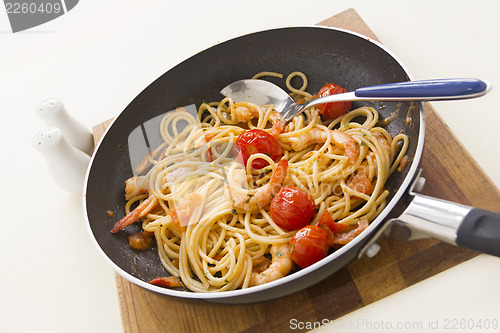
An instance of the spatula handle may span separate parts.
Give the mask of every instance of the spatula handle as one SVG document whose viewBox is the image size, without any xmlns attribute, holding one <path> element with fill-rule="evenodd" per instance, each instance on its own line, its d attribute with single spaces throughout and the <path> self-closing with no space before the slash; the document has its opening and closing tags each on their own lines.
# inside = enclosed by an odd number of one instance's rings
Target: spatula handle
<svg viewBox="0 0 500 333">
<path fill-rule="evenodd" d="M 354 91 L 355 95 L 358 99 L 387 100 L 436 100 L 459 99 L 472 98 L 481 96 L 487 93 L 491 88 L 491 84 L 484 80 L 465 78 L 467 79 L 441 79 L 401 82 L 360 88 Z"/>
</svg>

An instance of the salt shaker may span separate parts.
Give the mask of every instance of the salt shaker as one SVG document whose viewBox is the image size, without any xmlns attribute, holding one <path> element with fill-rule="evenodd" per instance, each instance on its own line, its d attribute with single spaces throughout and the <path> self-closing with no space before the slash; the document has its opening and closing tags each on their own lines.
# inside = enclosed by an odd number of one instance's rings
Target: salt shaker
<svg viewBox="0 0 500 333">
<path fill-rule="evenodd" d="M 57 128 L 48 128 L 35 135 L 32 141 L 32 146 L 40 152 L 46 161 L 49 173 L 58 186 L 69 192 L 80 195 L 83 193 L 83 188 L 84 180 L 87 168 L 90 162 L 90 157 L 85 153 L 69 144 L 63 135 L 62 131 Z"/>
<path fill-rule="evenodd" d="M 92 155 L 94 145 L 92 133 L 80 122 L 68 113 L 61 100 L 56 98 L 50 98 L 40 103 L 36 109 L 36 114 L 42 119 L 43 119 L 48 126 L 58 128 L 62 131 L 64 136 L 70 144 L 89 155 Z"/>
</svg>

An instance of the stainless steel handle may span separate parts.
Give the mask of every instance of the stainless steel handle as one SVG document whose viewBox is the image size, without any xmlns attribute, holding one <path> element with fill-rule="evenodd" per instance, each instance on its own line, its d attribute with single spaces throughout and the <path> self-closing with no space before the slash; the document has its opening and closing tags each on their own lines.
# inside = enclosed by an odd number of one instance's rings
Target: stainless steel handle
<svg viewBox="0 0 500 333">
<path fill-rule="evenodd" d="M 439 239 L 445 242 L 500 257 L 500 214 L 423 195 L 416 193 L 411 189 L 409 194 L 413 195 L 413 199 L 401 216 L 390 221 L 396 226 L 401 226 L 411 231 L 410 239 L 426 237 L 431 237 Z"/>
<path fill-rule="evenodd" d="M 400 240 L 408 240 L 431 237 L 452 244 L 500 257 L 500 214 L 423 195 L 415 192 L 421 190 L 425 181 L 420 175 L 420 169 L 409 189 L 409 194 L 413 197 L 406 209 L 399 217 L 391 219 L 380 228 L 372 239 L 361 249 L 359 256 L 365 254 L 372 257 L 377 251 L 377 240 L 384 234 Z"/>
<path fill-rule="evenodd" d="M 411 239 L 426 237 L 431 237 L 436 238 L 451 244 L 456 245 L 457 231 L 461 224 L 473 207 L 470 207 L 434 198 L 419 194 L 413 194 L 414 198 L 401 216 L 392 220 L 392 222 L 404 227 L 408 227 L 412 232 Z"/>
</svg>

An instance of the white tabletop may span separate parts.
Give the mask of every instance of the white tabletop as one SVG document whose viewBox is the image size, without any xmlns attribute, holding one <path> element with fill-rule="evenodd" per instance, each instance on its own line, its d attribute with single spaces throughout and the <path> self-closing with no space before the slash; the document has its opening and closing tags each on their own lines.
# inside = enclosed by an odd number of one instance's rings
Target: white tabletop
<svg viewBox="0 0 500 333">
<path fill-rule="evenodd" d="M 80 198 L 60 190 L 48 176 L 48 170 L 40 154 L 31 147 L 31 138 L 46 125 L 33 113 L 37 104 L 49 97 L 60 97 L 70 112 L 88 127 L 115 116 L 145 87 L 164 72 L 186 58 L 217 43 L 239 35 L 269 28 L 313 24 L 350 7 L 354 7 L 380 39 L 403 61 L 416 79 L 456 77 L 475 77 L 487 79 L 500 88 L 499 2 L 495 1 L 325 1 L 227 1 L 93 0 L 83 0 L 63 17 L 23 32 L 12 34 L 5 11 L 0 12 L 0 115 L 3 162 L 1 166 L 2 239 L 0 243 L 0 332 L 118 332 L 122 330 L 113 272 L 95 250 L 85 228 Z M 389 329 L 402 332 L 464 331 L 462 325 L 473 325 L 477 332 L 487 331 L 487 321 L 500 320 L 500 259 L 485 254 L 466 262 L 326 325 L 329 331 L 364 332 Z M 432 103 L 437 111 L 495 184 L 500 187 L 500 159 L 498 137 L 500 89 L 494 87 L 490 95 L 474 100 Z M 295 323 L 306 327 L 314 323 Z"/>
</svg>

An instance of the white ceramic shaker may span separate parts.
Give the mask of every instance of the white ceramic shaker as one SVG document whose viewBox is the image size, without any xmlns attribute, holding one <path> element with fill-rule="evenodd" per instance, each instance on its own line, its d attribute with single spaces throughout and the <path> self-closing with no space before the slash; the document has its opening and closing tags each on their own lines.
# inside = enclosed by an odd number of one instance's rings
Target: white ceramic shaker
<svg viewBox="0 0 500 333">
<path fill-rule="evenodd" d="M 46 162 L 50 175 L 58 186 L 67 191 L 75 194 L 82 195 L 83 191 L 84 180 L 87 168 L 90 162 L 90 156 L 69 144 L 63 135 L 62 131 L 57 128 L 48 128 L 36 134 L 32 140 L 32 146 L 42 154 Z"/>
<path fill-rule="evenodd" d="M 36 108 L 36 114 L 50 127 L 54 127 L 58 128 L 62 131 L 64 136 L 70 144 L 89 155 L 92 155 L 94 144 L 92 133 L 80 122 L 69 114 L 60 99 L 54 98 L 50 98 L 40 103 Z"/>
</svg>

